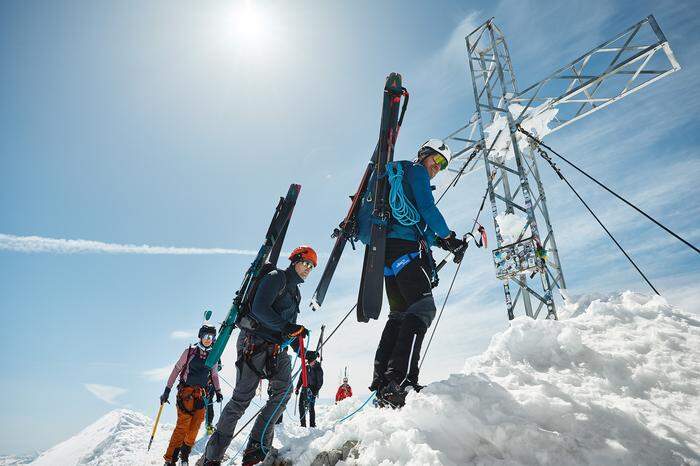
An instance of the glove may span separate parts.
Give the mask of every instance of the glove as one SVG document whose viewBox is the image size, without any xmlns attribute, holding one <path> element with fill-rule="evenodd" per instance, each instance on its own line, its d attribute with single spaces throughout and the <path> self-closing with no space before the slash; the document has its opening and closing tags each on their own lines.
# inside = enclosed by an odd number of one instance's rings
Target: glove
<svg viewBox="0 0 700 466">
<path fill-rule="evenodd" d="M 160 397 L 160 402 L 161 404 L 168 403 L 169 393 L 170 395 L 171 388 L 167 387 L 164 390 L 163 394 Z"/>
<path fill-rule="evenodd" d="M 450 235 L 446 238 L 442 238 L 438 237 L 436 242 L 439 247 L 445 250 L 452 252 L 454 256 L 453 261 L 458 264 L 463 258 L 466 250 L 468 246 L 468 242 L 466 240 L 457 238 L 455 231 L 450 231 Z"/>
<path fill-rule="evenodd" d="M 285 325 L 282 333 L 287 339 L 296 337 L 301 336 L 302 338 L 308 335 L 308 330 L 303 327 L 305 326 L 289 323 Z"/>
<path fill-rule="evenodd" d="M 223 399 L 223 396 L 221 392 L 219 391 L 217 391 L 216 394 L 216 402 L 221 403 Z"/>
</svg>

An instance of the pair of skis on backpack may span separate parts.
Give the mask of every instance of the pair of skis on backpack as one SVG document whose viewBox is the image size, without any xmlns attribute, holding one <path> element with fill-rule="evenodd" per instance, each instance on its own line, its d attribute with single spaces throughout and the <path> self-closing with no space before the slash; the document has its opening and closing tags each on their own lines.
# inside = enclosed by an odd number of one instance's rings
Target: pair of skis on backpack
<svg viewBox="0 0 700 466">
<path fill-rule="evenodd" d="M 312 300 L 312 307 L 316 310 L 321 306 L 338 263 L 347 242 L 357 241 L 359 228 L 357 214 L 364 199 L 372 209 L 370 217 L 371 223 L 363 239 L 366 243 L 362 275 L 357 306 L 357 320 L 363 322 L 378 318 L 383 299 L 383 277 L 386 234 L 390 218 L 386 165 L 393 161 L 394 148 L 408 100 L 408 92 L 402 85 L 401 74 L 391 73 L 387 78 L 384 90 L 379 140 L 346 216 L 334 233 L 336 241 Z M 280 199 L 266 234 L 264 242 L 246 273 L 225 320 L 221 325 L 219 335 L 206 361 L 207 367 L 213 367 L 219 360 L 234 328 L 248 309 L 258 281 L 270 270 L 276 266 L 289 223 L 301 186 L 292 183 L 286 196 Z"/>
<path fill-rule="evenodd" d="M 387 78 L 384 89 L 379 139 L 371 159 L 366 169 L 346 215 L 334 233 L 336 240 L 328 261 L 312 298 L 311 305 L 314 310 L 318 309 L 323 303 L 331 280 L 347 242 L 351 241 L 352 247 L 358 239 L 365 244 L 363 266 L 357 304 L 357 321 L 364 322 L 378 318 L 382 306 L 386 236 L 391 213 L 388 197 L 388 179 L 386 175 L 387 164 L 393 161 L 395 144 L 407 106 L 409 96 L 408 92 L 402 85 L 401 74 L 391 73 Z M 359 222 L 358 216 L 363 208 L 369 210 L 366 224 Z"/>
</svg>

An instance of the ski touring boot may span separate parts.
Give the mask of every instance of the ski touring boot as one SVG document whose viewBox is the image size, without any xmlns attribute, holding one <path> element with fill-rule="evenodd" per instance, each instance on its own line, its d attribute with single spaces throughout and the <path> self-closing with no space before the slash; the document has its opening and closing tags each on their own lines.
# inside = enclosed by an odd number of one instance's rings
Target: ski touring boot
<svg viewBox="0 0 700 466">
<path fill-rule="evenodd" d="M 188 445 L 183 445 L 180 449 L 180 466 L 189 466 L 189 455 L 191 451 L 192 447 Z"/>
<path fill-rule="evenodd" d="M 179 458 L 179 453 L 181 449 L 181 447 L 177 447 L 173 452 L 172 459 L 172 461 L 165 461 L 164 466 L 177 466 L 178 456 Z"/>
<path fill-rule="evenodd" d="M 222 462 L 220 461 L 210 460 L 206 460 L 204 454 L 196 461 L 195 466 L 221 466 Z"/>
<path fill-rule="evenodd" d="M 260 443 L 256 441 L 250 440 L 244 452 L 242 462 L 242 466 L 252 466 L 261 462 L 265 459 L 266 455 Z"/>
<path fill-rule="evenodd" d="M 399 409 L 405 405 L 406 392 L 401 385 L 395 383 L 395 382 L 391 382 L 383 387 L 377 395 L 378 407 L 390 407 L 393 409 Z"/>
</svg>

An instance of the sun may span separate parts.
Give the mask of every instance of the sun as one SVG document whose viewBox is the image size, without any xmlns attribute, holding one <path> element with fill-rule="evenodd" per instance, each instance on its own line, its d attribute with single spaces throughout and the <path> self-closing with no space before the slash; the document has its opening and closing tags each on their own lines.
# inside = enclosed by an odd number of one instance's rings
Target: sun
<svg viewBox="0 0 700 466">
<path fill-rule="evenodd" d="M 265 37 L 266 27 L 265 18 L 260 8 L 253 5 L 253 1 L 246 1 L 234 12 L 234 33 L 239 40 L 248 43 L 258 43 Z"/>
<path fill-rule="evenodd" d="M 235 4 L 227 10 L 221 19 L 219 36 L 224 45 L 235 50 L 238 54 L 255 56 L 265 51 L 270 42 L 270 22 L 268 16 L 269 12 L 264 9 L 260 2 L 254 2 L 250 0 L 244 0 Z"/>
</svg>

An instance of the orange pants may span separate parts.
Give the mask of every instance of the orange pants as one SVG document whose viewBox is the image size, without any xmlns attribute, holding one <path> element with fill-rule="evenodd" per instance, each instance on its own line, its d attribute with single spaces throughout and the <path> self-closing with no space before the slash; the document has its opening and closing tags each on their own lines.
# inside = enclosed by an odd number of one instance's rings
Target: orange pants
<svg viewBox="0 0 700 466">
<path fill-rule="evenodd" d="M 173 458 L 174 451 L 184 445 L 193 446 L 195 442 L 200 427 L 204 419 L 206 410 L 204 406 L 204 390 L 200 387 L 192 387 L 186 386 L 179 390 L 177 396 L 177 422 L 164 457 L 166 462 L 177 461 L 177 458 Z M 195 409 L 195 405 L 203 406 L 199 409 Z"/>
</svg>

